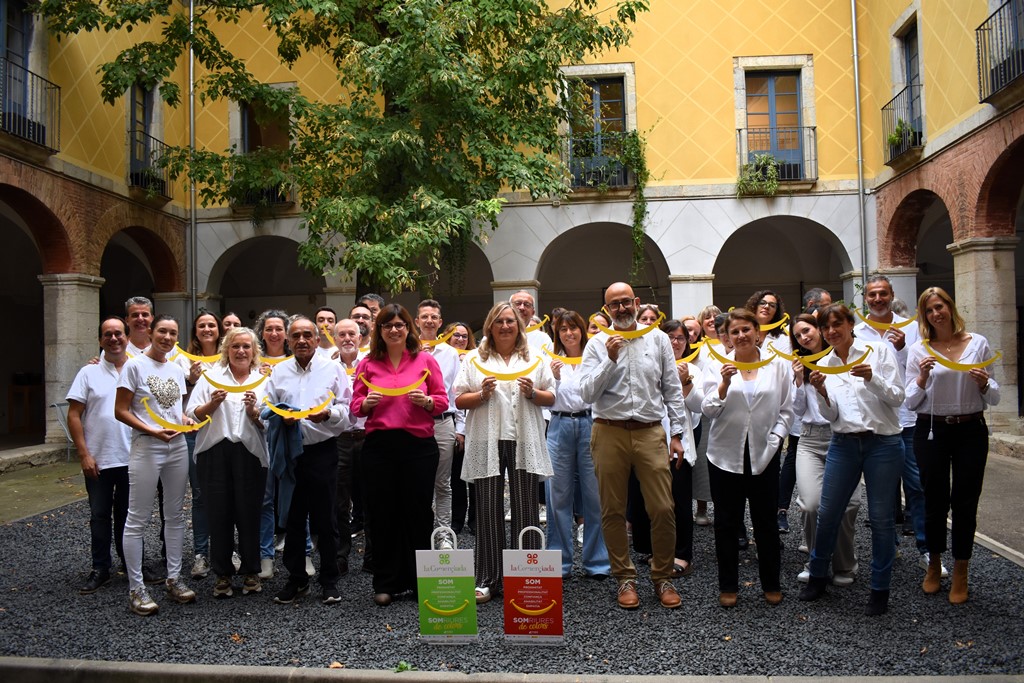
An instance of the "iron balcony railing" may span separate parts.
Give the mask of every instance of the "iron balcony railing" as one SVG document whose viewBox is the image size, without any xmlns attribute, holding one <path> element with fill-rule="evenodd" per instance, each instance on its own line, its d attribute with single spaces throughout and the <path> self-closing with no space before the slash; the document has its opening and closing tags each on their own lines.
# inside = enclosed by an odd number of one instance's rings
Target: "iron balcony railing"
<svg viewBox="0 0 1024 683">
<path fill-rule="evenodd" d="M 60 88 L 52 82 L 5 58 L 0 58 L 0 121 L 0 131 L 35 144 L 54 152 L 59 151 L 60 135 Z"/>
<path fill-rule="evenodd" d="M 923 119 L 921 109 L 921 85 L 909 85 L 902 90 L 882 108 L 882 129 L 886 164 L 914 148 L 923 147 Z"/>
<path fill-rule="evenodd" d="M 770 155 L 774 158 L 778 171 L 779 182 L 812 181 L 817 179 L 816 127 L 811 126 L 744 128 L 737 129 L 737 151 L 742 165 L 753 163 L 757 155 Z"/>
<path fill-rule="evenodd" d="M 1008 0 L 992 14 L 976 30 L 978 63 L 979 101 L 984 102 L 1024 74 L 1024 0 Z"/>
<path fill-rule="evenodd" d="M 140 130 L 130 131 L 130 163 L 129 186 L 140 188 L 160 196 L 170 198 L 171 184 L 168 169 L 161 167 L 160 163 L 166 152 L 168 146 L 158 139 Z"/>
<path fill-rule="evenodd" d="M 598 133 L 593 135 L 573 136 L 566 139 L 565 159 L 571 175 L 571 187 L 576 188 L 589 188 L 602 189 L 632 186 L 629 170 L 617 157 L 622 133 Z"/>
</svg>

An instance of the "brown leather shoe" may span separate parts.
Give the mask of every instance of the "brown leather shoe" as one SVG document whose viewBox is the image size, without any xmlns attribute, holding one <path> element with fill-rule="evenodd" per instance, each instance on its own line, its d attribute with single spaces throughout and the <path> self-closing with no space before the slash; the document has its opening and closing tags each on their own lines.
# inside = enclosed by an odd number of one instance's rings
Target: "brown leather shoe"
<svg viewBox="0 0 1024 683">
<path fill-rule="evenodd" d="M 655 592 L 662 606 L 670 609 L 679 607 L 681 603 L 680 596 L 672 583 L 668 580 L 663 580 L 655 583 Z"/>
<path fill-rule="evenodd" d="M 619 606 L 624 609 L 634 609 L 638 607 L 640 603 L 635 580 L 630 579 L 619 582 L 617 601 Z"/>
<path fill-rule="evenodd" d="M 783 598 L 781 591 L 764 591 L 764 597 L 767 603 L 771 605 L 777 605 L 782 602 Z"/>
<path fill-rule="evenodd" d="M 719 596 L 719 605 L 725 608 L 731 608 L 736 606 L 737 602 L 737 593 L 731 592 L 722 592 Z"/>
</svg>

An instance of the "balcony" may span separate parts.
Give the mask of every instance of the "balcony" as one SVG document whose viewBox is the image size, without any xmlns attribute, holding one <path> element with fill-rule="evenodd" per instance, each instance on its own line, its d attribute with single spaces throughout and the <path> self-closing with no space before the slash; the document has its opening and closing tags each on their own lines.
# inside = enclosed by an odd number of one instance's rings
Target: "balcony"
<svg viewBox="0 0 1024 683">
<path fill-rule="evenodd" d="M 902 90 L 882 108 L 882 133 L 885 144 L 884 155 L 886 166 L 903 166 L 913 162 L 920 158 L 924 144 L 921 108 L 921 85 L 909 85 Z"/>
<path fill-rule="evenodd" d="M 167 149 L 167 145 L 158 139 L 139 130 L 130 131 L 130 158 L 129 187 L 150 198 L 158 197 L 168 201 L 171 197 L 171 185 L 168 170 L 160 166 Z"/>
<path fill-rule="evenodd" d="M 571 187 L 575 189 L 591 189 L 601 191 L 612 189 L 627 189 L 633 186 L 630 170 L 619 160 L 623 135 L 627 135 L 613 132 L 571 137 L 566 139 L 565 152 L 565 161 L 571 175 Z"/>
<path fill-rule="evenodd" d="M 983 22 L 976 30 L 979 89 L 979 101 L 996 105 L 1008 105 L 1020 100 L 1024 94 L 1024 81 L 1021 77 L 1024 72 L 1024 0 L 1008 0 Z"/>
<path fill-rule="evenodd" d="M 741 128 L 736 131 L 736 141 L 741 177 L 745 175 L 757 184 L 758 174 L 764 174 L 765 165 L 774 165 L 776 177 L 772 180 L 786 185 L 788 190 L 810 189 L 817 180 L 816 128 L 812 126 Z M 773 194 L 773 192 L 754 192 L 754 194 Z M 748 194 L 741 189 L 739 194 Z"/>
<path fill-rule="evenodd" d="M 30 156 L 44 158 L 59 151 L 60 113 L 60 87 L 5 58 L 0 59 L 0 128 L 9 138 L 4 139 L 4 147 Z"/>
</svg>

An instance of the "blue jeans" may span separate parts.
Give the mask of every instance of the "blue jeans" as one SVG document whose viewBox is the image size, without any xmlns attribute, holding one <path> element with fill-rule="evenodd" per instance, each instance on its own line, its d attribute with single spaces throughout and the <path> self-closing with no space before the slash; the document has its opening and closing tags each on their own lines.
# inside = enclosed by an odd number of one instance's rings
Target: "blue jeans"
<svg viewBox="0 0 1024 683">
<path fill-rule="evenodd" d="M 590 446 L 592 418 L 588 416 L 576 418 L 552 415 L 547 432 L 547 445 L 554 474 L 544 482 L 547 505 L 547 521 L 548 549 L 562 551 L 562 575 L 566 577 L 572 574 L 574 553 L 573 522 L 575 483 L 578 475 L 581 502 L 575 511 L 583 515 L 585 521 L 582 557 L 584 572 L 588 575 L 611 575 L 611 568 L 601 526 L 601 510 L 598 488 Z"/>
<path fill-rule="evenodd" d="M 192 496 L 192 508 L 191 513 L 192 517 L 194 548 L 195 554 L 209 558 L 209 538 L 208 523 L 206 511 L 206 501 L 202 494 L 195 456 L 196 432 L 185 433 L 188 455 L 188 475 Z"/>
<path fill-rule="evenodd" d="M 902 429 L 902 438 L 904 445 L 904 465 L 902 471 L 903 490 L 906 506 L 906 514 L 910 517 L 915 533 L 916 546 L 919 553 L 927 552 L 925 529 L 925 500 L 919 467 L 914 450 L 914 437 L 917 426 L 911 426 Z M 899 544 L 899 535 L 896 535 L 896 543 Z"/>
<path fill-rule="evenodd" d="M 847 505 L 863 473 L 868 497 L 868 510 L 872 536 L 871 590 L 888 590 L 895 556 L 894 536 L 895 532 L 894 508 L 898 493 L 899 478 L 904 466 L 904 447 L 901 435 L 882 436 L 869 433 L 858 435 L 834 433 L 827 453 L 815 540 L 809 565 L 811 577 L 826 577 Z"/>
<path fill-rule="evenodd" d="M 110 548 L 112 539 L 117 553 L 124 564 L 123 535 L 128 510 L 129 496 L 129 488 L 128 465 L 100 470 L 98 479 L 86 477 L 85 482 L 90 508 L 90 519 L 92 570 L 110 572 L 111 566 Z"/>
</svg>

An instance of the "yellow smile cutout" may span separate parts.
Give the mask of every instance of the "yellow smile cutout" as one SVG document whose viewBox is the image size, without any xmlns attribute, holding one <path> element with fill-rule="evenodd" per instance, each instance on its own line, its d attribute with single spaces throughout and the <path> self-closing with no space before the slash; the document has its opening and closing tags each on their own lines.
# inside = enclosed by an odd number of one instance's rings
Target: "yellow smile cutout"
<svg viewBox="0 0 1024 683">
<path fill-rule="evenodd" d="M 259 386 L 262 382 L 266 380 L 267 376 L 263 375 L 260 379 L 252 383 L 245 385 L 234 386 L 222 384 L 211 379 L 205 370 L 201 375 L 206 378 L 207 382 L 216 389 L 223 390 L 232 393 L 243 393 L 254 389 Z"/>
<path fill-rule="evenodd" d="M 968 372 L 973 369 L 980 369 L 989 366 L 1001 357 L 1001 351 L 996 351 L 993 357 L 980 363 L 966 364 L 952 361 L 933 350 L 929 343 L 929 340 L 925 339 L 922 343 L 926 351 L 941 365 L 951 370 L 963 372 Z"/>
<path fill-rule="evenodd" d="M 832 351 L 832 347 L 830 346 L 817 353 L 803 356 L 796 354 L 789 354 L 778 350 L 769 342 L 766 347 L 773 353 L 786 360 L 791 362 L 800 358 L 802 358 L 810 362 L 814 362 L 825 356 Z"/>
<path fill-rule="evenodd" d="M 185 351 L 176 345 L 175 348 L 178 352 L 168 360 L 172 360 L 179 354 L 194 362 L 213 363 L 221 359 L 221 354 L 215 354 L 207 356 L 197 355 L 191 354 Z"/>
<path fill-rule="evenodd" d="M 785 313 L 780 320 L 774 323 L 763 325 L 759 328 L 761 332 L 765 332 L 770 331 L 783 325 L 790 320 L 789 313 Z"/>
<path fill-rule="evenodd" d="M 525 332 L 528 333 L 541 329 L 544 324 L 549 320 L 549 316 L 545 314 L 539 323 L 530 326 L 525 328 Z"/>
<path fill-rule="evenodd" d="M 542 616 L 557 606 L 557 600 L 552 599 L 550 604 L 546 607 L 540 609 L 534 610 L 524 608 L 516 604 L 514 599 L 512 599 L 509 604 L 522 614 L 529 616 Z"/>
<path fill-rule="evenodd" d="M 184 433 L 196 431 L 208 425 L 211 421 L 210 415 L 202 422 L 191 425 L 182 425 L 171 422 L 165 419 L 152 410 L 148 404 L 149 397 L 144 397 L 140 400 L 147 412 L 154 422 L 162 428 Z"/>
<path fill-rule="evenodd" d="M 541 362 L 540 356 L 527 368 L 518 372 L 506 373 L 495 372 L 480 365 L 475 357 L 471 361 L 478 370 L 486 376 L 492 376 L 501 381 L 514 381 L 529 374 L 535 370 Z"/>
<path fill-rule="evenodd" d="M 740 370 L 756 370 L 769 364 L 776 357 L 773 355 L 766 359 L 756 362 L 742 362 L 730 359 L 717 353 L 711 346 L 708 346 L 708 351 L 711 356 L 723 364 L 728 363 Z"/>
<path fill-rule="evenodd" d="M 813 371 L 817 371 L 826 374 L 835 375 L 850 371 L 854 367 L 865 362 L 873 347 L 869 346 L 863 355 L 854 361 L 845 365 L 835 366 L 821 366 L 816 364 L 811 361 L 807 360 L 807 357 L 799 357 L 803 365 Z"/>
<path fill-rule="evenodd" d="M 917 319 L 917 315 L 899 323 L 881 323 L 871 320 L 863 315 L 859 309 L 854 309 L 855 314 L 864 322 L 874 329 L 881 332 L 887 331 L 891 328 L 901 328 L 911 324 Z"/>
<path fill-rule="evenodd" d="M 289 360 L 294 357 L 290 355 L 280 358 L 275 358 L 261 357 L 259 362 L 273 366 L 285 361 Z"/>
<path fill-rule="evenodd" d="M 558 360 L 568 365 L 578 365 L 582 362 L 582 357 L 572 357 L 562 356 L 554 353 L 547 348 L 547 345 L 543 345 L 542 350 L 553 359 Z"/>
<path fill-rule="evenodd" d="M 358 378 L 369 390 L 378 392 L 383 395 L 393 397 L 407 394 L 419 387 L 427 378 L 430 374 L 430 370 L 424 370 L 422 375 L 413 383 L 403 387 L 393 388 L 388 388 L 379 386 L 372 383 L 367 379 L 364 374 L 360 374 Z"/>
<path fill-rule="evenodd" d="M 429 347 L 434 347 L 440 344 L 447 342 L 451 337 L 454 333 L 454 329 L 434 340 L 421 340 L 421 345 Z"/>
<path fill-rule="evenodd" d="M 285 418 L 302 419 L 326 409 L 335 398 L 334 392 L 328 391 L 328 398 L 321 404 L 315 407 L 304 410 L 294 411 L 282 409 L 272 404 L 267 396 L 264 397 L 264 402 L 271 411 Z"/>
<path fill-rule="evenodd" d="M 664 317 L 664 313 L 659 313 L 659 319 L 653 324 L 633 330 L 616 330 L 605 326 L 595 321 L 596 314 L 590 318 L 589 322 L 597 327 L 600 331 L 612 336 L 617 335 L 627 339 L 633 339 L 641 337 L 658 327 L 659 323 Z"/>
<path fill-rule="evenodd" d="M 465 610 L 469 605 L 470 603 L 468 599 L 464 599 L 463 603 L 460 607 L 449 610 L 442 610 L 430 604 L 428 600 L 424 600 L 424 606 L 432 612 L 441 616 L 453 616 L 458 614 Z"/>
</svg>

